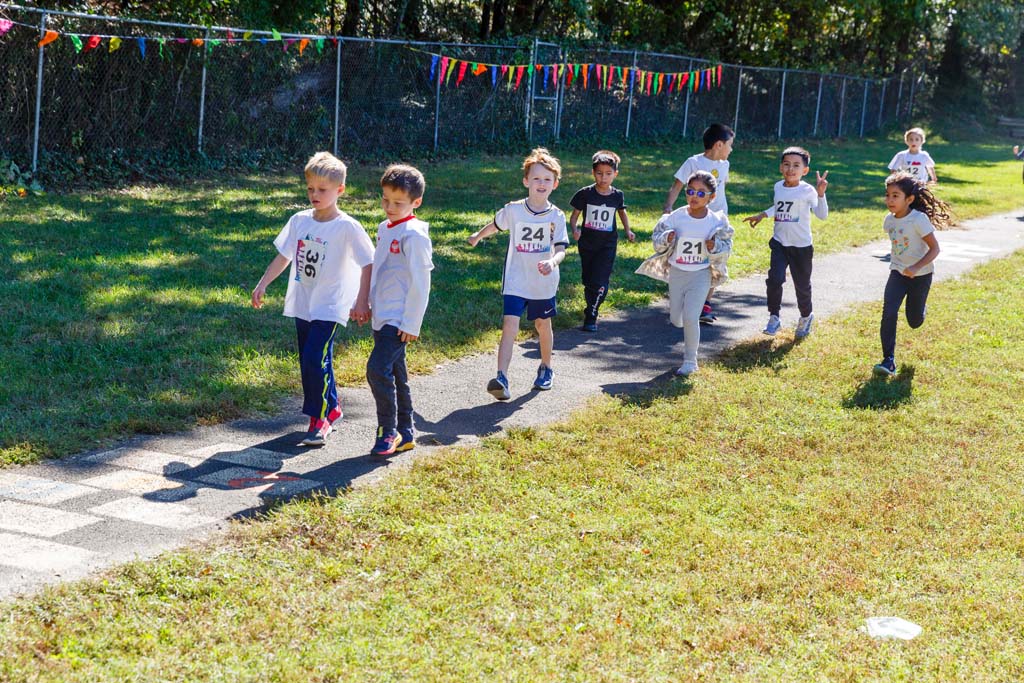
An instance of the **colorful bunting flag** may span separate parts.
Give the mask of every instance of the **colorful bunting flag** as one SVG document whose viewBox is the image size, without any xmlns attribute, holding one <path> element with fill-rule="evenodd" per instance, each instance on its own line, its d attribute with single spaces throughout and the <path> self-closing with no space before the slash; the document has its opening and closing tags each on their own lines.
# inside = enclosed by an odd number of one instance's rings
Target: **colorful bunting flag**
<svg viewBox="0 0 1024 683">
<path fill-rule="evenodd" d="M 432 56 L 429 80 L 433 81 L 436 70 L 440 57 L 436 54 Z"/>
<path fill-rule="evenodd" d="M 515 72 L 516 70 L 515 84 L 514 89 L 518 90 L 525 68 L 524 66 L 517 66 Z"/>
<path fill-rule="evenodd" d="M 441 60 L 441 67 L 438 79 L 441 80 L 444 78 L 448 68 L 449 62 L 450 61 L 448 57 L 443 57 Z"/>
<path fill-rule="evenodd" d="M 490 68 L 492 84 L 492 88 L 495 88 L 497 84 L 498 67 L 492 64 Z"/>
<path fill-rule="evenodd" d="M 199 47 L 203 46 L 204 42 L 204 39 L 198 38 L 194 38 L 191 42 L 193 46 Z"/>
<path fill-rule="evenodd" d="M 465 75 L 468 66 L 468 62 L 460 62 L 459 67 L 458 75 L 456 81 L 456 86 L 461 85 Z"/>
<path fill-rule="evenodd" d="M 87 52 L 95 48 L 99 45 L 101 41 L 101 37 L 97 35 L 94 35 L 89 37 L 83 49 L 83 52 Z"/>
<path fill-rule="evenodd" d="M 588 80 L 589 64 L 582 64 L 582 70 L 583 86 L 586 90 L 588 86 Z"/>
<path fill-rule="evenodd" d="M 42 47 L 55 41 L 59 36 L 58 32 L 51 30 L 47 30 L 44 35 L 42 39 L 38 41 L 38 46 Z"/>
<path fill-rule="evenodd" d="M 447 73 L 445 76 L 445 83 L 448 84 L 453 73 L 454 73 L 456 64 L 459 60 L 451 59 L 448 65 Z"/>
<path fill-rule="evenodd" d="M 272 36 L 273 40 L 277 41 L 281 41 L 282 40 L 282 36 L 281 35 L 276 29 L 272 28 L 271 31 Z"/>
<path fill-rule="evenodd" d="M 248 41 L 251 39 L 252 35 L 253 35 L 251 31 L 245 31 L 243 35 L 243 40 Z"/>
<path fill-rule="evenodd" d="M 304 38 L 299 41 L 299 51 L 300 57 L 308 45 L 309 45 L 310 41 L 308 38 Z"/>
<path fill-rule="evenodd" d="M 572 64 L 568 64 L 566 70 L 566 79 L 565 83 L 566 87 L 571 86 L 574 76 L 574 67 Z"/>
<path fill-rule="evenodd" d="M 75 48 L 76 53 L 81 52 L 83 47 L 83 44 L 80 38 L 76 35 L 73 34 L 69 36 Z"/>
<path fill-rule="evenodd" d="M 314 41 L 316 49 L 318 54 L 322 54 L 324 47 L 324 39 L 321 38 Z"/>
<path fill-rule="evenodd" d="M 145 58 L 146 50 L 146 43 L 145 38 L 139 36 L 136 40 L 137 45 L 139 49 L 140 54 L 143 59 Z"/>
<path fill-rule="evenodd" d="M 482 64 L 474 64 L 472 72 L 476 77 L 482 74 L 487 71 L 487 66 Z"/>
<path fill-rule="evenodd" d="M 121 48 L 122 40 L 120 37 L 115 36 L 110 38 L 108 46 L 108 51 L 111 53 Z"/>
<path fill-rule="evenodd" d="M 722 72 L 723 68 L 721 64 L 720 63 L 717 67 L 717 79 L 718 85 L 721 85 L 722 79 Z"/>
<path fill-rule="evenodd" d="M 0 19 L 0 36 L 2 36 L 10 30 L 14 24 L 11 20 L 4 19 Z"/>
</svg>

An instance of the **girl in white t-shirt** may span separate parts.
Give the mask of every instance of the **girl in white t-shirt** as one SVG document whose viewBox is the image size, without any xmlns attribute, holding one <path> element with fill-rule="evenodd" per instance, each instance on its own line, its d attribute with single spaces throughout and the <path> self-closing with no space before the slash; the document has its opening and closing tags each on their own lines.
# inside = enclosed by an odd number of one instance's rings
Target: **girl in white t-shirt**
<svg viewBox="0 0 1024 683">
<path fill-rule="evenodd" d="M 883 360 L 873 368 L 874 375 L 884 377 L 896 375 L 896 366 L 894 357 L 897 326 L 900 308 L 906 299 L 906 319 L 911 328 L 919 328 L 925 320 L 926 303 L 933 275 L 933 262 L 940 252 L 934 229 L 944 229 L 952 223 L 948 205 L 934 196 L 924 183 L 905 172 L 896 172 L 886 179 L 885 203 L 890 212 L 885 218 L 883 226 L 891 241 L 891 253 L 889 278 L 885 288 L 883 310 L 880 328 Z"/>
<path fill-rule="evenodd" d="M 891 172 L 904 171 L 920 182 L 937 182 L 935 164 L 930 154 L 922 149 L 925 139 L 925 133 L 923 129 L 916 127 L 905 131 L 904 138 L 907 145 L 907 149 L 896 154 L 889 163 L 888 168 Z"/>
<path fill-rule="evenodd" d="M 676 370 L 677 375 L 688 376 L 698 370 L 697 357 L 700 335 L 700 317 L 711 282 L 710 255 L 728 247 L 717 242 L 715 237 L 720 228 L 728 228 L 728 221 L 722 213 L 711 211 L 708 207 L 715 195 L 718 181 L 707 171 L 696 171 L 689 176 L 685 188 L 686 205 L 661 218 L 652 233 L 655 250 L 662 250 L 668 245 L 674 245 L 669 262 L 671 266 L 669 276 L 670 322 L 684 330 L 684 363 Z"/>
</svg>

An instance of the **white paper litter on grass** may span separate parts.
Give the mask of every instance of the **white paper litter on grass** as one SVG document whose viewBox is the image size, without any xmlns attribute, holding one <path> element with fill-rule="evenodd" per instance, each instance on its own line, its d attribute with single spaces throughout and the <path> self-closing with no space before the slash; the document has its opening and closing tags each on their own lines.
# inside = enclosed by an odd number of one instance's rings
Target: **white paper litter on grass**
<svg viewBox="0 0 1024 683">
<path fill-rule="evenodd" d="M 910 640 L 922 633 L 922 628 L 914 623 L 898 617 L 875 617 L 866 619 L 868 636 L 880 638 L 896 638 L 904 640 Z"/>
</svg>

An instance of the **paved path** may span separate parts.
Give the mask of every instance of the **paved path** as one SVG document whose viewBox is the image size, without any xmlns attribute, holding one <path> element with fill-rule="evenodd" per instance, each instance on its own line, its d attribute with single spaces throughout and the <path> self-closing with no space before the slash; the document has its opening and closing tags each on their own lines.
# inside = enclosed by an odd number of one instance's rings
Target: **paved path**
<svg viewBox="0 0 1024 683">
<path fill-rule="evenodd" d="M 0 598 L 27 591 L 47 583 L 81 577 L 99 568 L 137 557 L 147 557 L 205 536 L 261 509 L 269 500 L 317 491 L 332 492 L 377 480 L 388 471 L 447 444 L 469 444 L 504 427 L 538 425 L 557 421 L 599 393 L 631 393 L 671 374 L 682 358 L 681 332 L 667 324 L 666 303 L 604 319 L 597 335 L 573 331 L 556 333 L 555 388 L 547 393 L 529 391 L 539 357 L 535 342 L 520 345 L 510 371 L 513 400 L 499 404 L 483 391 L 496 366 L 493 354 L 481 354 L 444 365 L 439 372 L 412 380 L 418 431 L 416 450 L 384 461 L 366 456 L 376 428 L 372 397 L 366 388 L 342 390 L 346 419 L 322 450 L 307 450 L 296 445 L 305 427 L 297 398 L 287 402 L 285 415 L 272 419 L 244 420 L 172 436 L 134 438 L 115 450 L 86 453 L 41 465 L 0 470 Z M 887 268 L 888 243 L 877 242 L 848 252 L 815 258 L 814 283 L 815 310 L 818 321 L 852 303 L 881 300 Z M 1024 217 L 1005 215 L 969 222 L 969 229 L 941 232 L 937 279 L 953 278 L 980 262 L 1005 255 L 1024 246 Z M 757 336 L 766 319 L 763 274 L 730 282 L 715 300 L 721 322 L 704 330 L 701 353 L 704 358 L 745 339 Z M 788 284 L 782 322 L 792 328 L 797 316 Z M 865 358 L 865 373 L 876 358 Z"/>
</svg>

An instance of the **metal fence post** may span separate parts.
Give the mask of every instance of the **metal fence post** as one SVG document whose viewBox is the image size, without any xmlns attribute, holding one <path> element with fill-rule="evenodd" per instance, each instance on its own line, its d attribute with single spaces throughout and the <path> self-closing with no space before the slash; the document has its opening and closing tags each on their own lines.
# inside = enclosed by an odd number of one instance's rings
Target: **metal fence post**
<svg viewBox="0 0 1024 683">
<path fill-rule="evenodd" d="M 783 70 L 781 89 L 781 93 L 779 109 L 779 116 L 777 138 L 782 139 L 783 125 L 784 107 L 788 70 Z"/>
<path fill-rule="evenodd" d="M 735 109 L 733 131 L 738 130 L 738 119 L 740 111 L 740 99 L 742 88 L 743 73 L 744 73 L 742 66 L 739 71 Z"/>
<path fill-rule="evenodd" d="M 918 80 L 911 78 L 911 86 L 909 96 L 908 108 L 908 112 L 907 119 L 912 123 L 913 116 L 914 100 L 916 85 Z"/>
<path fill-rule="evenodd" d="M 206 79 L 207 69 L 207 56 L 209 52 L 208 44 L 210 31 L 207 27 L 204 35 L 203 52 L 203 58 L 201 74 L 201 93 L 199 109 L 198 138 L 198 150 L 201 154 L 203 150 L 204 115 L 205 111 Z"/>
<path fill-rule="evenodd" d="M 41 104 L 43 80 L 44 46 L 38 48 L 36 98 L 34 117 L 34 127 L 32 161 L 32 171 L 33 175 L 37 172 L 38 166 L 38 154 Z M 47 19 L 47 13 L 42 13 L 40 20 L 40 41 L 45 36 Z"/>
<path fill-rule="evenodd" d="M 881 130 L 883 122 L 885 102 L 888 78 L 882 80 L 882 87 L 880 99 L 879 110 L 876 129 Z"/>
<path fill-rule="evenodd" d="M 900 79 L 899 84 L 896 111 L 896 122 L 898 123 L 900 120 L 902 101 L 903 83 L 906 70 L 900 73 Z"/>
<path fill-rule="evenodd" d="M 629 92 L 625 138 L 628 141 L 629 139 L 631 124 L 631 117 L 634 101 L 634 90 L 637 60 L 637 52 L 633 50 L 632 69 L 629 80 Z"/>
<path fill-rule="evenodd" d="M 537 45 L 538 39 L 535 37 L 531 50 L 530 57 L 530 61 L 527 68 L 529 74 L 528 78 L 526 103 L 525 110 L 525 128 L 529 142 L 532 143 L 532 128 L 531 109 L 534 93 L 534 72 L 536 60 Z"/>
<path fill-rule="evenodd" d="M 823 88 L 824 74 L 819 75 L 819 83 L 817 93 L 817 97 L 814 122 L 813 136 L 817 136 L 819 127 L 819 120 L 821 101 Z"/>
<path fill-rule="evenodd" d="M 435 86 L 435 100 L 434 133 L 433 151 L 436 153 L 439 147 L 439 120 L 441 100 L 441 82 L 444 76 L 441 61 L 439 59 L 438 70 L 438 74 Z M 440 53 L 444 52 L 443 43 L 439 43 L 438 48 Z"/>
<path fill-rule="evenodd" d="M 555 94 L 555 111 L 554 136 L 556 142 L 560 140 L 560 134 L 563 99 L 563 83 L 559 68 L 560 65 L 565 63 L 566 54 L 561 46 L 559 46 L 559 65 L 553 66 L 556 93 Z"/>
<path fill-rule="evenodd" d="M 688 126 L 688 118 L 690 106 L 690 99 L 692 88 L 688 87 L 686 93 L 683 124 L 682 135 L 685 138 Z M 692 72 L 693 61 L 692 59 L 688 61 L 688 73 Z"/>
<path fill-rule="evenodd" d="M 838 123 L 837 137 L 842 137 L 843 131 L 843 122 L 845 105 L 847 82 L 845 76 L 842 83 L 840 105 Z"/>
<path fill-rule="evenodd" d="M 341 62 L 343 42 L 339 37 L 335 36 L 337 48 L 336 49 L 336 82 L 334 112 L 333 147 L 333 154 L 338 157 L 339 137 L 340 111 L 341 73 Z M 436 137 L 435 139 L 435 152 L 436 150 Z"/>
<path fill-rule="evenodd" d="M 866 117 L 866 110 L 868 94 L 869 81 L 865 78 L 864 83 L 864 89 L 862 105 L 862 115 L 860 125 L 859 137 L 863 138 L 864 134 L 865 121 Z"/>
</svg>

